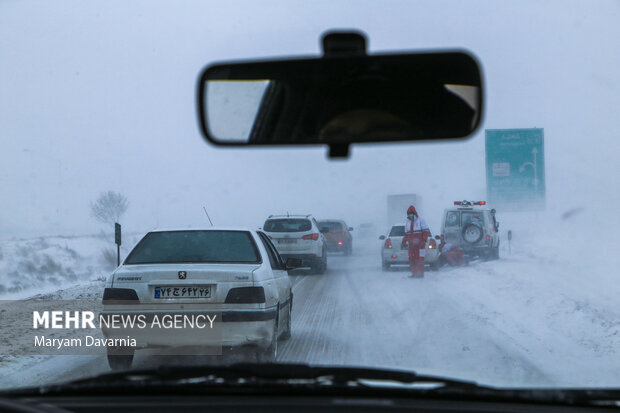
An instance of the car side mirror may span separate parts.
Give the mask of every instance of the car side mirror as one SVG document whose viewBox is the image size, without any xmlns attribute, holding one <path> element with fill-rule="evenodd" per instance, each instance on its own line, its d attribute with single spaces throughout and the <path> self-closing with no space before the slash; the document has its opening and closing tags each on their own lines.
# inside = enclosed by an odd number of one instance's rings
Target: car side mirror
<svg viewBox="0 0 620 413">
<path fill-rule="evenodd" d="M 323 235 L 324 234 L 329 232 L 329 228 L 328 227 L 324 227 L 320 229 L 320 231 Z"/>
<path fill-rule="evenodd" d="M 385 240 L 385 236 L 383 235 L 382 235 L 378 238 L 381 240 Z"/>
<path fill-rule="evenodd" d="M 440 240 L 442 238 L 438 235 L 437 234 L 434 238 L 437 240 Z"/>
<path fill-rule="evenodd" d="M 286 269 L 289 270 L 290 270 L 302 267 L 302 260 L 298 258 L 288 258 L 285 263 Z"/>
<path fill-rule="evenodd" d="M 348 231 L 352 231 L 355 229 L 353 227 L 349 227 L 348 230 Z"/>
</svg>

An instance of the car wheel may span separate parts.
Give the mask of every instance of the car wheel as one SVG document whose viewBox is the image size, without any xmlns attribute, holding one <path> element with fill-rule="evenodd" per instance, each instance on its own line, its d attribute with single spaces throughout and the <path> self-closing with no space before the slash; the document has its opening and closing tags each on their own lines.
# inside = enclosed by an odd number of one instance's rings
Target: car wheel
<svg viewBox="0 0 620 413">
<path fill-rule="evenodd" d="M 276 319 L 275 325 L 270 344 L 266 349 L 258 347 L 256 357 L 258 363 L 273 363 L 277 360 L 278 344 L 277 336 L 278 324 L 278 319 Z"/>
<path fill-rule="evenodd" d="M 499 253 L 499 246 L 492 248 L 492 257 L 495 261 L 496 260 L 500 258 Z"/>
<path fill-rule="evenodd" d="M 108 363 L 111 369 L 116 371 L 123 370 L 128 370 L 131 366 L 133 361 L 134 355 L 134 351 L 126 348 L 116 350 L 108 347 L 107 354 Z"/>
<path fill-rule="evenodd" d="M 346 247 L 344 253 L 345 256 L 349 256 L 352 255 L 352 242 L 349 242 Z"/>
<path fill-rule="evenodd" d="M 290 339 L 291 335 L 291 322 L 292 316 L 291 318 L 292 312 L 292 294 L 291 292 L 289 305 L 286 307 L 288 308 L 287 315 L 287 319 L 285 329 L 282 333 L 280 338 L 283 340 L 287 340 Z"/>
<path fill-rule="evenodd" d="M 311 267 L 314 274 L 323 274 L 326 272 L 327 266 L 327 255 L 326 251 L 323 251 L 323 258 L 319 261 L 318 261 Z"/>
</svg>

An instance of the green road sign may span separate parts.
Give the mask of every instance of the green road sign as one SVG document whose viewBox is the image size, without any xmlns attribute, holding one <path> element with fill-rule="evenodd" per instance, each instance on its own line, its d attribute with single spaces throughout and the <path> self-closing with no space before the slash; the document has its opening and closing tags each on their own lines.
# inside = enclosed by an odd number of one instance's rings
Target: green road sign
<svg viewBox="0 0 620 413">
<path fill-rule="evenodd" d="M 541 210 L 545 208 L 544 140 L 543 129 L 533 128 L 531 129 L 496 129 L 486 130 L 486 161 L 487 195 L 489 203 L 505 210 Z"/>
</svg>

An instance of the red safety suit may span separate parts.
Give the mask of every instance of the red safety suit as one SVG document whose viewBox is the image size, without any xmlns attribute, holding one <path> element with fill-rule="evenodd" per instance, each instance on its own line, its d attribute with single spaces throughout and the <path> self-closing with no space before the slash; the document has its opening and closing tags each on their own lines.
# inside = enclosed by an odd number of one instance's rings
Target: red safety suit
<svg viewBox="0 0 620 413">
<path fill-rule="evenodd" d="M 446 244 L 443 240 L 439 246 L 439 250 L 441 253 L 440 258 L 440 265 L 445 260 L 449 265 L 454 266 L 458 266 L 465 265 L 466 261 L 464 257 L 464 250 L 460 247 L 456 245 Z"/>
<path fill-rule="evenodd" d="M 407 209 L 407 215 L 413 212 L 414 216 L 413 221 L 408 218 L 405 224 L 405 234 L 402 242 L 403 246 L 408 246 L 409 260 L 412 276 L 420 277 L 424 277 L 424 259 L 426 247 L 426 243 L 430 232 L 429 228 L 423 217 L 418 216 L 417 211 L 413 205 Z"/>
</svg>

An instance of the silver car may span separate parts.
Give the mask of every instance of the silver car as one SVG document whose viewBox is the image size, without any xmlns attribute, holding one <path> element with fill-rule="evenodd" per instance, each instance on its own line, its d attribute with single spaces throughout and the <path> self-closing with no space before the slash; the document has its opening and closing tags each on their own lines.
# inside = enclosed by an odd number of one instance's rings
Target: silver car
<svg viewBox="0 0 620 413">
<path fill-rule="evenodd" d="M 319 224 L 312 215 L 270 215 L 263 225 L 263 230 L 269 237 L 283 259 L 293 258 L 301 260 L 304 267 L 310 267 L 312 271 L 317 274 L 324 274 L 327 268 L 327 243 L 324 233 L 329 232 L 329 227 L 321 228 Z"/>
<path fill-rule="evenodd" d="M 392 265 L 409 265 L 408 252 L 408 247 L 402 247 L 402 240 L 404 236 L 404 224 L 394 224 L 389 230 L 386 235 L 382 235 L 378 238 L 383 241 L 381 247 L 382 269 L 385 271 L 389 270 Z M 431 270 L 434 269 L 434 264 L 439 257 L 439 253 L 436 242 L 429 233 L 429 235 L 426 246 L 425 259 L 425 266 L 429 266 Z"/>
</svg>

